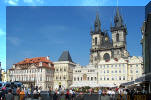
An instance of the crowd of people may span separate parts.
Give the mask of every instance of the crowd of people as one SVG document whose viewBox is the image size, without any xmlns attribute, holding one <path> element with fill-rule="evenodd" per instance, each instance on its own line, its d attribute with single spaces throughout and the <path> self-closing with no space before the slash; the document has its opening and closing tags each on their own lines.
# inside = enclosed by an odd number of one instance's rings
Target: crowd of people
<svg viewBox="0 0 151 100">
<path fill-rule="evenodd" d="M 104 97 L 108 97 L 109 99 L 110 100 L 134 100 L 134 95 L 141 94 L 146 94 L 143 92 L 139 92 L 135 90 L 137 89 L 126 89 L 121 87 L 119 88 L 92 88 L 88 87 L 90 88 L 75 88 L 65 89 L 65 90 L 60 88 L 60 89 L 53 90 L 50 88 L 48 92 L 49 100 L 87 100 L 84 98 L 94 95 L 95 95 L 99 98 L 96 100 L 105 100 Z M 16 89 L 12 88 L 7 89 L 5 86 L 4 86 L 1 91 L 0 96 L 1 100 L 27 100 L 27 98 L 35 99 L 40 100 L 46 100 L 44 95 L 47 95 L 41 93 L 41 87 L 37 87 L 32 86 L 29 88 L 17 87 Z"/>
</svg>

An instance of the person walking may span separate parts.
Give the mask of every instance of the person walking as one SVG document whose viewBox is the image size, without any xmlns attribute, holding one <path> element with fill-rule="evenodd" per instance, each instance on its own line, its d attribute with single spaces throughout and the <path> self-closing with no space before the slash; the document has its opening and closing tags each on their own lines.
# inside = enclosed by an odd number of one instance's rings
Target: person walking
<svg viewBox="0 0 151 100">
<path fill-rule="evenodd" d="M 101 96 L 102 92 L 101 87 L 98 92 L 99 97 L 98 100 L 101 100 Z"/>
<path fill-rule="evenodd" d="M 14 95 L 13 97 L 12 90 L 10 88 L 8 91 L 8 94 L 5 94 L 5 100 L 14 100 Z M 3 100 L 3 99 L 2 98 L 2 100 Z"/>
<path fill-rule="evenodd" d="M 25 94 L 24 90 L 23 88 L 19 94 L 20 94 L 20 99 L 18 100 L 24 100 Z"/>
</svg>

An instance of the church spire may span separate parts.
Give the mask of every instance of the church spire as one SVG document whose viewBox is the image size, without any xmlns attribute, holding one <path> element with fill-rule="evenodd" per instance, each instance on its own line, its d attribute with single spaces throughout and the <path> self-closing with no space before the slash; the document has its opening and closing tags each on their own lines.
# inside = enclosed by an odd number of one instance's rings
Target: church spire
<svg viewBox="0 0 151 100">
<path fill-rule="evenodd" d="M 114 17 L 114 21 L 115 27 L 122 27 L 123 25 L 123 20 L 121 15 L 120 14 L 118 6 L 116 10 L 116 15 Z"/>
<path fill-rule="evenodd" d="M 95 28 L 95 32 L 101 31 L 101 23 L 99 18 L 99 14 L 97 13 L 96 12 L 96 17 L 94 25 Z"/>
</svg>

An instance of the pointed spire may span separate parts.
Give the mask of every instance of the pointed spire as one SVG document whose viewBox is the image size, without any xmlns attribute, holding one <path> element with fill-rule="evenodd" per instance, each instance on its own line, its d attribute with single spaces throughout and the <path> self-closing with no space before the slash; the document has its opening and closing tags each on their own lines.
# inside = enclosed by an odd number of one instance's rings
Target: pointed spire
<svg viewBox="0 0 151 100">
<path fill-rule="evenodd" d="M 95 31 L 101 31 L 101 22 L 100 21 L 98 11 L 96 14 L 96 17 L 94 25 L 95 27 Z"/>
<path fill-rule="evenodd" d="M 116 12 L 116 16 L 115 14 L 114 21 L 115 27 L 119 27 L 123 26 L 123 20 L 119 12 L 119 8 L 117 6 Z"/>
</svg>

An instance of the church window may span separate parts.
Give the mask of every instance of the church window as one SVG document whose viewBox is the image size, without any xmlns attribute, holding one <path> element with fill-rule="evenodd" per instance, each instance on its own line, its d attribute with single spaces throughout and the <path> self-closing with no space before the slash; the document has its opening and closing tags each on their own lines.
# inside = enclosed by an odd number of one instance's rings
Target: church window
<svg viewBox="0 0 151 100">
<path fill-rule="evenodd" d="M 97 45 L 97 37 L 95 37 L 95 45 Z"/>
<path fill-rule="evenodd" d="M 119 42 L 119 34 L 117 32 L 116 37 L 116 41 Z"/>
<path fill-rule="evenodd" d="M 105 61 L 106 60 L 110 60 L 110 55 L 107 53 L 105 53 L 103 57 Z"/>
</svg>

